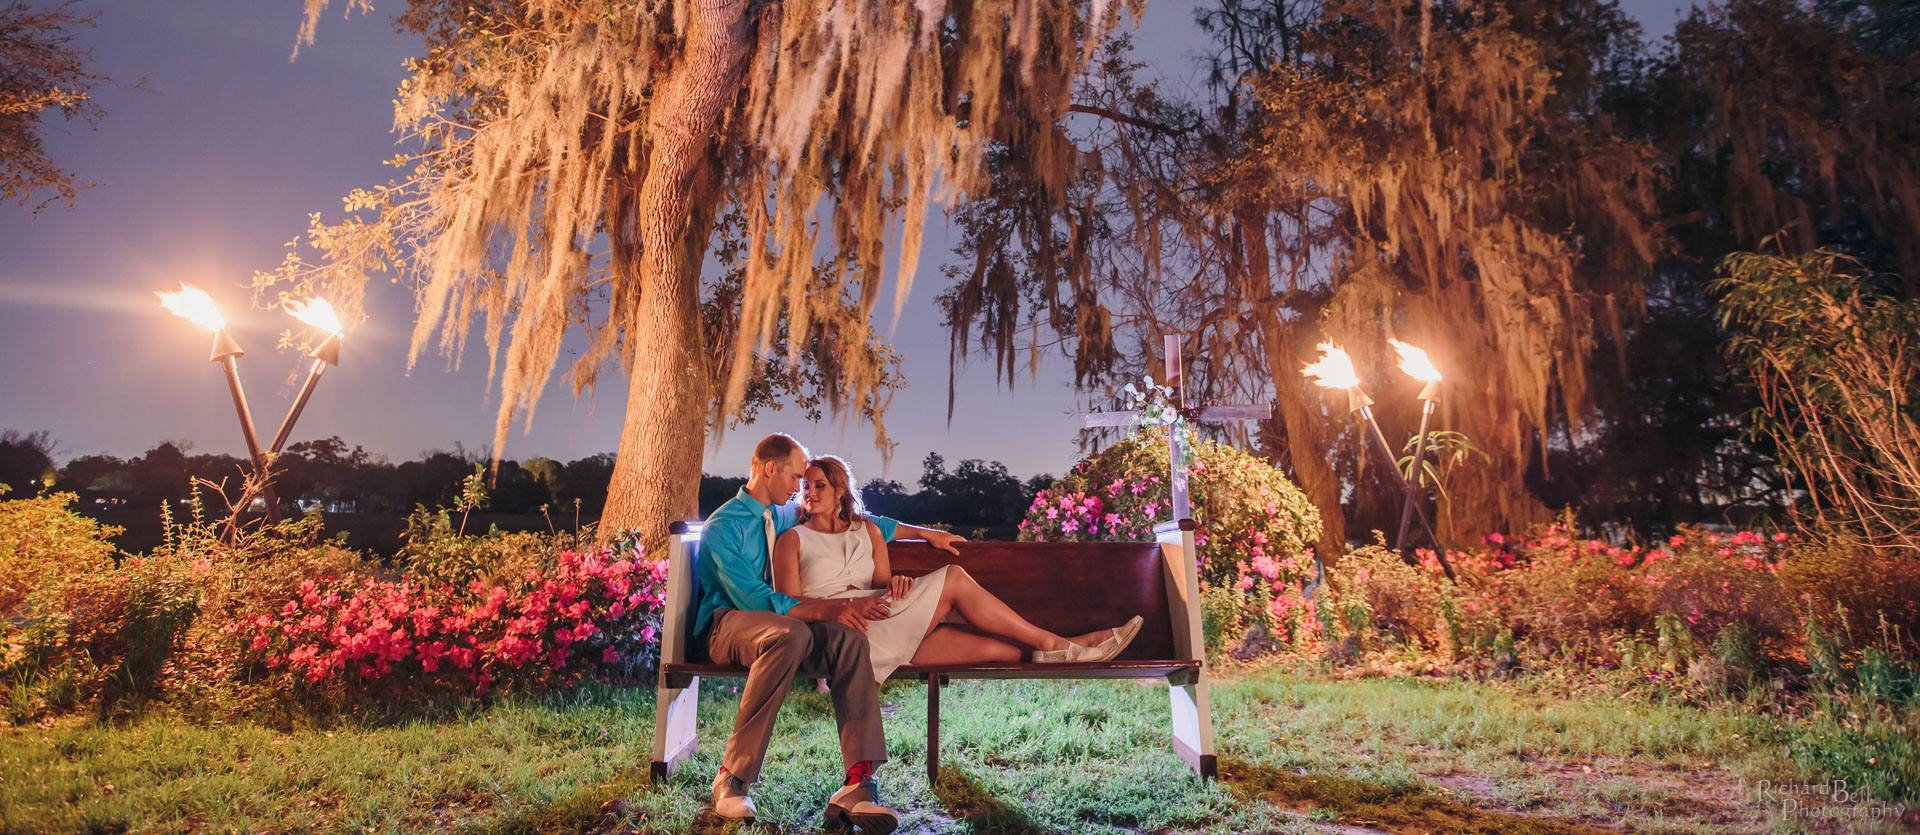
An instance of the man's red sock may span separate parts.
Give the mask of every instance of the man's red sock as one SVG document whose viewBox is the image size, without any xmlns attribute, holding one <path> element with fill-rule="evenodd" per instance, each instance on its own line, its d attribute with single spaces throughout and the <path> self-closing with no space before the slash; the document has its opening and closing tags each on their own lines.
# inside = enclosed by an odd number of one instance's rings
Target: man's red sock
<svg viewBox="0 0 1920 835">
<path fill-rule="evenodd" d="M 844 785 L 854 785 L 870 778 L 873 772 L 873 761 L 861 761 L 848 768 Z"/>
</svg>

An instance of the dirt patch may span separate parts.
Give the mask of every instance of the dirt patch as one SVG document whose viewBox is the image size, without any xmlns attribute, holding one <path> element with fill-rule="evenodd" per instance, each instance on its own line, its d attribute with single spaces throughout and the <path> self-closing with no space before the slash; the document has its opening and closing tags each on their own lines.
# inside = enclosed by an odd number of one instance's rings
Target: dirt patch
<svg viewBox="0 0 1920 835">
<path fill-rule="evenodd" d="M 1220 781 L 1245 797 L 1259 799 L 1287 811 L 1324 817 L 1343 827 L 1363 827 L 1367 830 L 1407 835 L 1441 832 L 1487 835 L 1592 835 L 1612 831 L 1584 822 L 1526 815 L 1476 806 L 1472 803 L 1436 794 L 1420 786 L 1394 787 L 1371 782 L 1328 775 L 1306 774 L 1235 760 L 1221 760 L 1219 767 Z"/>
</svg>

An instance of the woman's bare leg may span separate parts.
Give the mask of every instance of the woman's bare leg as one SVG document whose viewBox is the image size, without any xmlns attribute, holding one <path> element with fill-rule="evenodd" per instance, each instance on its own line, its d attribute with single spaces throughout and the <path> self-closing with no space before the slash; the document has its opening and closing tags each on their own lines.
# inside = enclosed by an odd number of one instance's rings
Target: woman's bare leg
<svg viewBox="0 0 1920 835">
<path fill-rule="evenodd" d="M 1058 650 L 1067 648 L 1068 639 L 1036 627 L 982 587 L 960 565 L 950 565 L 929 633 L 929 638 L 949 612 L 957 612 L 968 624 L 989 635 L 1011 640 L 1039 650 Z M 1111 634 L 1111 630 L 1100 630 L 1076 638 L 1075 643 L 1099 642 Z"/>
<path fill-rule="evenodd" d="M 1025 650 L 1015 644 L 959 626 L 938 626 L 924 638 L 912 660 L 913 664 L 955 664 L 1000 661 L 1019 661 L 1025 659 Z"/>
</svg>

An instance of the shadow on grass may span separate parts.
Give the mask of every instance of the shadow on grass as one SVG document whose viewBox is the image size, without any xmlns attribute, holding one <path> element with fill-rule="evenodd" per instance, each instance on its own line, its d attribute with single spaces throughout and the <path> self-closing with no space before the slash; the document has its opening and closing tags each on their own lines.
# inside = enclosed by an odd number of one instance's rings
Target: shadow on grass
<svg viewBox="0 0 1920 835">
<path fill-rule="evenodd" d="M 743 832 L 765 831 L 765 821 L 759 826 L 719 817 L 707 807 L 689 822 L 668 824 L 649 820 L 646 811 L 634 809 L 628 798 L 651 791 L 670 791 L 663 785 L 652 783 L 644 770 L 635 770 L 616 779 L 587 788 L 538 809 L 458 830 L 463 835 L 631 835 L 635 833 L 671 832 L 698 835 L 732 835 Z"/>
<path fill-rule="evenodd" d="M 1395 787 L 1359 780 L 1321 774 L 1304 774 L 1234 759 L 1222 759 L 1219 763 L 1219 780 L 1233 791 L 1249 800 L 1261 800 L 1286 810 L 1323 816 L 1341 824 L 1400 832 L 1479 833 L 1483 835 L 1596 835 L 1607 832 L 1584 824 L 1483 809 L 1464 802 L 1440 796 L 1418 786 Z"/>
<path fill-rule="evenodd" d="M 1049 831 L 1035 825 L 1021 809 L 1007 805 L 994 797 L 975 781 L 957 768 L 947 766 L 940 769 L 932 790 L 947 813 L 956 819 L 963 819 L 969 823 L 973 831 L 997 833 L 1043 833 Z"/>
<path fill-rule="evenodd" d="M 567 797 L 546 806 L 460 830 L 465 835 L 585 835 L 595 833 L 628 831 L 623 820 L 626 808 L 625 798 L 646 786 L 648 782 L 644 772 L 636 771 L 608 782 L 582 789 Z"/>
</svg>

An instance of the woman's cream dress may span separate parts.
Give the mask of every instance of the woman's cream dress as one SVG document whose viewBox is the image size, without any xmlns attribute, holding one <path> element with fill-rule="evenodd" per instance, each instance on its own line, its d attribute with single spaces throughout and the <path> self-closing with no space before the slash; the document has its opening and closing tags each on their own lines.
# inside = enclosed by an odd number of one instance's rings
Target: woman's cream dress
<svg viewBox="0 0 1920 835">
<path fill-rule="evenodd" d="M 885 595 L 888 589 L 871 589 L 874 567 L 871 539 L 861 520 L 842 533 L 823 533 L 800 524 L 791 529 L 800 535 L 799 570 L 803 598 L 842 598 Z M 918 579 L 904 599 L 889 601 L 891 614 L 887 618 L 868 622 L 868 638 L 876 681 L 883 681 L 898 667 L 911 661 L 929 628 L 944 586 L 947 570 L 944 566 Z"/>
</svg>

